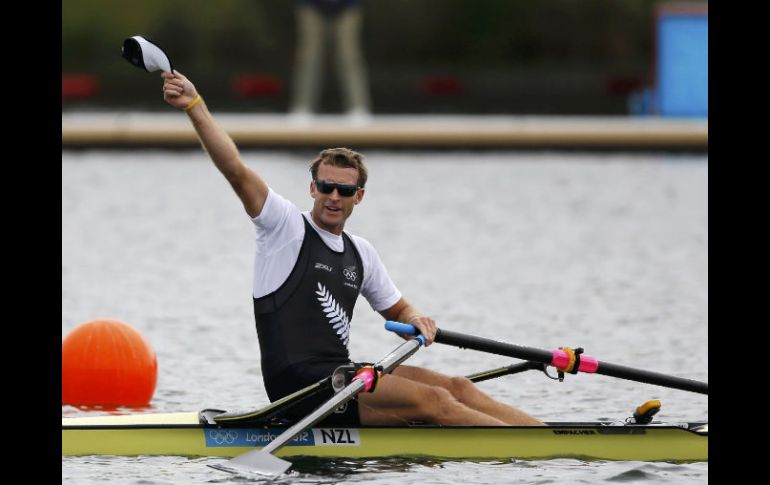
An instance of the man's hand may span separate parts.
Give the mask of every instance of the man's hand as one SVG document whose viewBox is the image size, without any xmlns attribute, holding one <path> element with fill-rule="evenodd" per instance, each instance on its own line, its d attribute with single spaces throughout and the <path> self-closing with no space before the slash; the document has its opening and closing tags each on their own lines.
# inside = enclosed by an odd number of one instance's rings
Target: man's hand
<svg viewBox="0 0 770 485">
<path fill-rule="evenodd" d="M 434 341 L 437 330 L 436 322 L 428 316 L 421 315 L 419 311 L 402 297 L 394 305 L 387 309 L 379 312 L 387 320 L 404 323 L 412 324 L 424 337 L 426 341 L 426 347 Z M 410 339 L 415 336 L 409 336 L 401 335 L 403 339 Z"/>
<path fill-rule="evenodd" d="M 164 79 L 163 88 L 164 100 L 173 106 L 182 109 L 184 108 L 196 98 L 198 94 L 193 84 L 183 75 L 177 71 L 172 72 L 174 73 L 162 72 L 160 76 Z"/>
<path fill-rule="evenodd" d="M 416 327 L 426 340 L 426 347 L 432 344 L 435 338 L 437 327 L 435 321 L 431 318 L 427 316 L 414 316 L 408 323 L 409 323 Z"/>
</svg>

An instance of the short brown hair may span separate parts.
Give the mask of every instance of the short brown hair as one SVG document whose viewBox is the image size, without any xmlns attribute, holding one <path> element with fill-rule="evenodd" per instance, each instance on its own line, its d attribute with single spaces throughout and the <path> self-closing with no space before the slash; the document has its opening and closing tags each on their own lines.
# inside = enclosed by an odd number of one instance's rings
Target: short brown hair
<svg viewBox="0 0 770 485">
<path fill-rule="evenodd" d="M 353 168 L 357 169 L 359 175 L 357 185 L 363 189 L 366 183 L 368 175 L 367 169 L 363 162 L 363 155 L 347 148 L 332 148 L 321 151 L 316 159 L 310 164 L 310 170 L 313 181 L 317 180 L 318 168 L 321 163 L 328 164 L 334 166 L 348 168 Z"/>
</svg>

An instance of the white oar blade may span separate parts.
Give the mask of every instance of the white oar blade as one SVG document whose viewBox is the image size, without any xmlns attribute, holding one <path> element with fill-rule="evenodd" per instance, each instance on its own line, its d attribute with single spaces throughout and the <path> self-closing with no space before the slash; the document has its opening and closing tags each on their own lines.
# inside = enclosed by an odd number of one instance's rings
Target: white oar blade
<svg viewBox="0 0 770 485">
<path fill-rule="evenodd" d="M 261 451 L 254 450 L 241 455 L 221 464 L 210 464 L 209 466 L 216 469 L 236 474 L 251 475 L 255 474 L 267 477 L 277 477 L 287 472 L 292 465 L 290 462 Z"/>
</svg>

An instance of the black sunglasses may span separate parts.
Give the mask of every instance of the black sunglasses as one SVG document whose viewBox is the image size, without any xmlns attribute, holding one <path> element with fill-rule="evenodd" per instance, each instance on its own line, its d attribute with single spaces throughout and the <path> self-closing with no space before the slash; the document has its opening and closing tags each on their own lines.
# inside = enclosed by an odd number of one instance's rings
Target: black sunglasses
<svg viewBox="0 0 770 485">
<path fill-rule="evenodd" d="M 359 189 L 358 185 L 347 184 L 343 184 L 328 182 L 324 180 L 316 180 L 315 184 L 318 191 L 324 194 L 331 194 L 336 188 L 339 195 L 343 197 L 350 197 L 356 194 Z"/>
</svg>

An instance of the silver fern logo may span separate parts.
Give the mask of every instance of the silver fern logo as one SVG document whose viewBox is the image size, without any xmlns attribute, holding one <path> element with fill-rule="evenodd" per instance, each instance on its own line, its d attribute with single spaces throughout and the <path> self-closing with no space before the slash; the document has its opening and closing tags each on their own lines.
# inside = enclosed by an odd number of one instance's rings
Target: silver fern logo
<svg viewBox="0 0 770 485">
<path fill-rule="evenodd" d="M 318 289 L 315 293 L 319 295 L 318 300 L 321 304 L 322 308 L 332 327 L 336 332 L 338 337 L 342 340 L 344 345 L 347 346 L 349 338 L 349 319 L 345 311 L 334 298 L 327 288 L 318 281 Z"/>
</svg>

